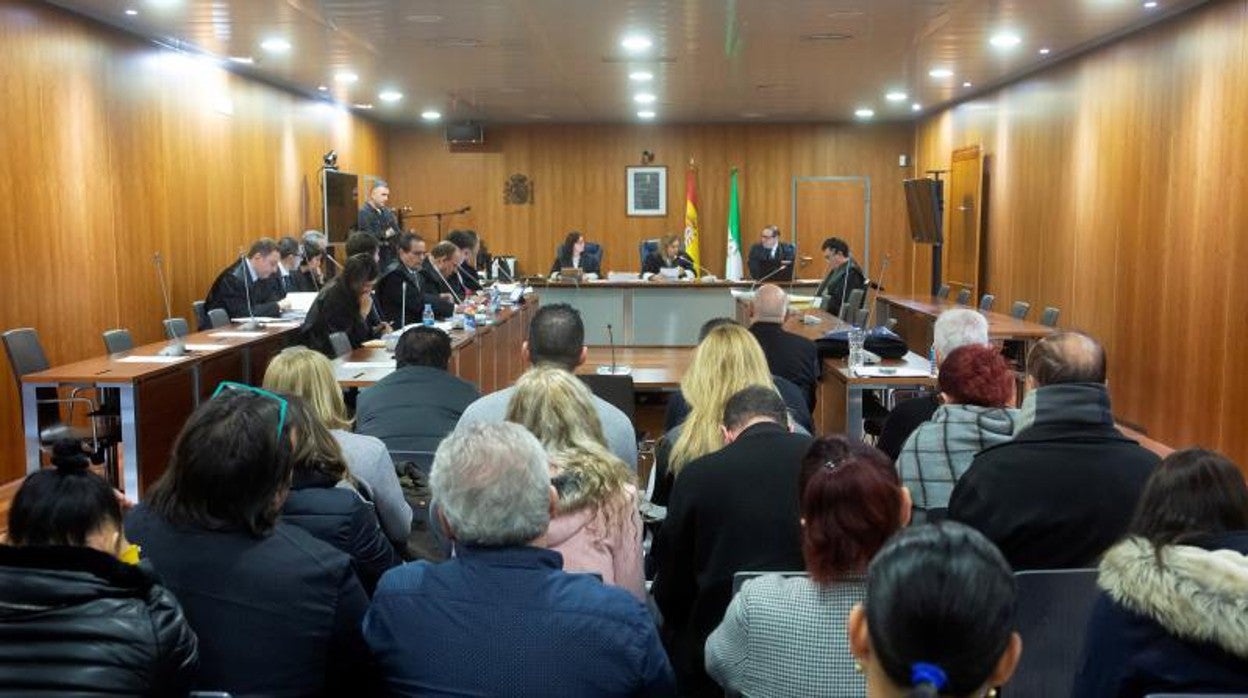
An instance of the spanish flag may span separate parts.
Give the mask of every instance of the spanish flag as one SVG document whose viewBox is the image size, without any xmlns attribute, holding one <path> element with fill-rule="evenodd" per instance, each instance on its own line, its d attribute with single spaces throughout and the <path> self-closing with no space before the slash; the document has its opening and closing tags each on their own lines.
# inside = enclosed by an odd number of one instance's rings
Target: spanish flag
<svg viewBox="0 0 1248 698">
<path fill-rule="evenodd" d="M 695 277 L 700 278 L 702 265 L 700 260 L 699 239 L 698 204 L 696 186 L 696 169 L 691 158 L 686 178 L 686 204 L 684 238 L 685 255 L 693 261 Z"/>
</svg>

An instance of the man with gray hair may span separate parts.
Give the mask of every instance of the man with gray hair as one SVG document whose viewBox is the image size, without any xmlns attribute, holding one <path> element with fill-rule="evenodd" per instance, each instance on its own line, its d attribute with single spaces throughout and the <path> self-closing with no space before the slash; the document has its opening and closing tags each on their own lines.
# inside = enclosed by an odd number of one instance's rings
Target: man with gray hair
<svg viewBox="0 0 1248 698">
<path fill-rule="evenodd" d="M 751 312 L 752 323 L 749 329 L 761 346 L 771 373 L 792 382 L 802 390 L 807 407 L 813 410 L 820 372 L 820 362 L 817 348 L 813 341 L 784 330 L 782 324 L 786 319 L 788 307 L 788 297 L 783 289 L 773 284 L 764 284 L 757 289 Z"/>
<path fill-rule="evenodd" d="M 459 428 L 440 443 L 429 480 L 440 523 L 454 547 L 454 558 L 436 565 L 420 560 L 389 571 L 381 580 L 363 624 L 364 637 L 379 664 L 389 695 L 412 696 L 434 693 L 464 695 L 624 696 L 674 694 L 673 673 L 648 610 L 625 590 L 603 584 L 595 575 L 565 573 L 561 554 L 542 547 L 557 496 L 549 476 L 548 458 L 538 440 L 521 426 L 506 422 L 473 424 Z"/>
<path fill-rule="evenodd" d="M 937 366 L 955 349 L 969 345 L 987 345 L 989 341 L 987 320 L 980 312 L 967 308 L 959 308 L 945 311 L 939 315 L 934 324 L 933 333 L 933 344 Z M 939 406 L 938 392 L 897 403 L 885 421 L 876 446 L 895 461 L 908 438 L 921 424 L 930 420 Z"/>
</svg>

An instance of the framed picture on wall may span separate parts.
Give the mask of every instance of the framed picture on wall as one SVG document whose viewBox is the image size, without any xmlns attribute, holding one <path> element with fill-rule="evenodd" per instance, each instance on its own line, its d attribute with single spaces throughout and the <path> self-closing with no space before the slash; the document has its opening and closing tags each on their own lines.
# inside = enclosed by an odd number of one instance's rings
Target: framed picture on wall
<svg viewBox="0 0 1248 698">
<path fill-rule="evenodd" d="M 627 182 L 627 216 L 667 216 L 666 190 L 667 168 L 663 166 L 630 166 L 626 168 Z"/>
</svg>

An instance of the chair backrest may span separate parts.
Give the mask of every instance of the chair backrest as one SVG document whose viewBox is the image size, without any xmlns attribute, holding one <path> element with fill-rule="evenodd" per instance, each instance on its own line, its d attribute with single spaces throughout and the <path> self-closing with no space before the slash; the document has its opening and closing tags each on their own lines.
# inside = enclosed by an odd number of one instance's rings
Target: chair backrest
<svg viewBox="0 0 1248 698">
<path fill-rule="evenodd" d="M 128 329 L 120 328 L 107 330 L 103 334 L 103 339 L 105 347 L 107 353 L 114 354 L 128 351 L 133 348 L 133 341 L 130 333 Z"/>
<path fill-rule="evenodd" d="M 984 294 L 981 298 L 979 309 L 982 312 L 987 312 L 991 311 L 995 302 L 995 295 L 991 294 Z"/>
<path fill-rule="evenodd" d="M 171 340 L 181 338 L 185 338 L 189 333 L 189 327 L 185 318 L 177 317 L 164 319 L 163 324 L 166 338 Z"/>
<path fill-rule="evenodd" d="M 346 332 L 332 332 L 329 336 L 331 348 L 337 358 L 351 353 L 352 346 L 349 338 Z"/>
<path fill-rule="evenodd" d="M 783 577 L 804 577 L 809 575 L 804 571 L 738 571 L 734 573 L 732 592 L 734 596 L 738 593 L 745 582 L 764 575 L 773 574 L 778 574 Z"/>
<path fill-rule="evenodd" d="M 853 306 L 847 301 L 842 303 L 837 315 L 839 319 L 845 322 L 850 322 L 853 311 Z"/>
<path fill-rule="evenodd" d="M 21 384 L 20 378 L 27 374 L 45 370 L 51 367 L 39 340 L 36 330 L 32 328 L 18 328 L 4 332 L 2 337 L 6 353 L 14 375 L 18 380 L 19 395 Z"/>
<path fill-rule="evenodd" d="M 634 381 L 632 375 L 605 375 L 590 374 L 579 376 L 596 396 L 620 409 L 631 421 L 635 413 L 635 401 L 636 393 Z"/>
<path fill-rule="evenodd" d="M 649 239 L 641 241 L 639 246 L 640 260 L 639 270 L 644 268 L 645 260 L 649 255 L 658 251 L 660 242 L 660 239 Z"/>
<path fill-rule="evenodd" d="M 1041 324 L 1050 327 L 1056 327 L 1060 313 L 1060 309 L 1051 306 L 1045 308 L 1040 321 Z"/>
<path fill-rule="evenodd" d="M 855 311 L 862 307 L 865 294 L 864 289 L 854 289 L 848 294 L 847 301 Z"/>
<path fill-rule="evenodd" d="M 1013 318 L 1020 320 L 1025 320 L 1030 308 L 1030 303 L 1023 301 L 1015 301 L 1012 306 L 1011 313 L 1010 313 Z"/>
<path fill-rule="evenodd" d="M 229 326 L 231 322 L 227 311 L 222 308 L 215 308 L 208 312 L 208 326 L 214 329 Z"/>
<path fill-rule="evenodd" d="M 1016 616 L 1020 635 L 1025 649 L 1015 674 L 1003 690 L 1003 695 L 1013 698 L 1023 698 L 1070 695 L 1083 650 L 1083 641 L 1071 639 L 1082 637 L 1098 592 L 1096 569 L 1022 571 L 1015 574 L 1018 591 Z"/>
<path fill-rule="evenodd" d="M 964 288 L 958 292 L 956 299 L 957 304 L 965 306 L 970 304 L 972 297 L 972 293 L 970 289 Z"/>
<path fill-rule="evenodd" d="M 207 329 L 210 325 L 209 316 L 206 312 L 206 303 L 203 299 L 192 302 L 193 314 L 196 321 L 198 330 L 202 330 Z"/>
<path fill-rule="evenodd" d="M 946 284 L 942 284 L 936 293 L 936 297 L 943 300 L 948 299 L 951 290 L 950 286 Z"/>
</svg>

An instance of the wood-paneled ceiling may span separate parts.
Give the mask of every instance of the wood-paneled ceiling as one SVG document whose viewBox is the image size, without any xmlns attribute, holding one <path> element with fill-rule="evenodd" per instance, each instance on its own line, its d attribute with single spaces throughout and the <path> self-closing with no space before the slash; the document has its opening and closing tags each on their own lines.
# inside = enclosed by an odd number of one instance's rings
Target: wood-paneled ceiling
<svg viewBox="0 0 1248 698">
<path fill-rule="evenodd" d="M 1016 78 L 1071 55 L 1201 4 L 1204 0 L 873 0 L 56 0 L 55 4 L 176 48 L 255 61 L 231 64 L 231 68 L 312 95 L 351 105 L 371 105 L 369 116 L 390 123 L 417 123 L 426 109 L 440 112 L 444 121 L 523 122 L 626 122 L 639 120 L 638 110 L 651 109 L 660 123 L 759 121 L 848 121 L 858 109 L 872 108 L 875 120 L 906 120 Z M 629 33 L 644 33 L 654 44 L 647 52 L 633 56 L 620 43 Z M 990 37 L 1002 31 L 1014 32 L 1022 42 L 1007 50 L 990 45 Z M 285 40 L 290 49 L 277 53 L 261 47 L 267 39 Z M 382 102 L 378 95 L 389 89 L 403 94 L 397 102 Z M 634 98 L 641 91 L 657 97 L 653 105 L 639 105 Z M 654 74 L 645 85 L 629 79 L 636 70 Z M 928 75 L 932 69 L 947 68 L 953 75 L 938 78 Z M 355 83 L 334 79 L 342 71 L 357 75 Z M 890 90 L 907 93 L 905 99 L 887 100 Z"/>
</svg>

